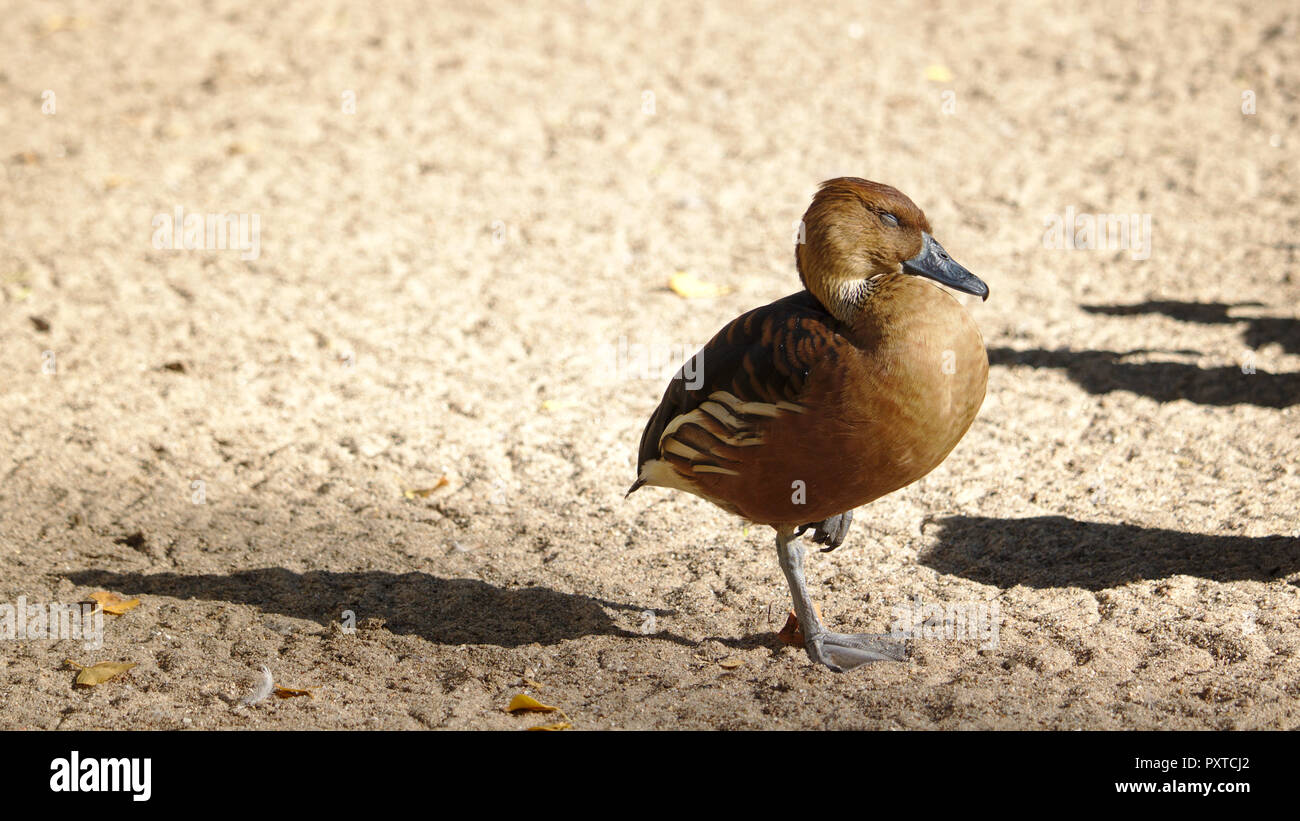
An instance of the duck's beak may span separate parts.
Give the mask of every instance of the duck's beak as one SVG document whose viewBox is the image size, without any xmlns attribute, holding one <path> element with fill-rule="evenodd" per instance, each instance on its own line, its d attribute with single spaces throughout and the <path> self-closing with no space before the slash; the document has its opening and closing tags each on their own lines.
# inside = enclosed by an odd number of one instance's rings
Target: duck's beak
<svg viewBox="0 0 1300 821">
<path fill-rule="evenodd" d="M 928 233 L 923 233 L 923 245 L 921 251 L 914 257 L 903 262 L 902 267 L 906 272 L 928 278 L 959 291 L 978 296 L 987 301 L 989 290 L 985 283 L 950 257 L 941 245 Z"/>
</svg>

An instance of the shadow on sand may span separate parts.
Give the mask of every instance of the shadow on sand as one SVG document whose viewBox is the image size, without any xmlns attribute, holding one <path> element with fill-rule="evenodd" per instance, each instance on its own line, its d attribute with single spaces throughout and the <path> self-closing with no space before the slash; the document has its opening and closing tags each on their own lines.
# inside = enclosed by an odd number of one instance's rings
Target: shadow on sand
<svg viewBox="0 0 1300 821">
<path fill-rule="evenodd" d="M 1061 369 L 1078 385 L 1094 395 L 1123 390 L 1167 402 L 1182 399 L 1205 405 L 1225 406 L 1242 403 L 1278 409 L 1300 404 L 1300 373 L 1270 373 L 1256 367 L 1253 373 L 1245 373 L 1239 365 L 1208 368 L 1177 362 L 1128 362 L 1126 356 L 1161 352 L 1142 350 L 1125 352 L 1098 350 L 1064 350 L 991 348 L 989 352 L 990 365 Z M 1168 301 L 1154 301 L 1130 305 L 1083 305 L 1083 310 L 1095 314 L 1118 316 L 1161 314 L 1183 321 L 1204 324 L 1244 324 L 1243 342 L 1252 349 L 1275 342 L 1289 353 L 1300 353 L 1300 321 L 1288 318 L 1241 318 L 1229 316 L 1229 309 L 1240 307 L 1261 307 L 1259 303 L 1203 303 Z M 1197 351 L 1170 351 L 1165 353 L 1197 355 Z"/>
<path fill-rule="evenodd" d="M 486 644 L 509 648 L 533 643 L 550 644 L 590 635 L 642 637 L 615 624 L 604 608 L 639 613 L 648 608 L 605 601 L 539 587 L 504 589 L 473 579 L 441 578 L 417 571 L 400 574 L 380 571 L 344 572 L 313 571 L 300 573 L 281 568 L 264 568 L 219 575 L 187 575 L 169 572 L 148 574 L 85 570 L 63 574 L 75 584 L 111 589 L 122 594 L 145 594 L 249 604 L 265 612 L 317 621 L 323 625 L 339 621 L 344 610 L 353 610 L 358 620 L 377 617 L 386 620 L 385 628 L 396 634 L 414 634 L 439 644 Z M 662 631 L 652 637 L 681 644 L 695 644 Z"/>
<path fill-rule="evenodd" d="M 919 562 L 937 571 L 1004 588 L 1023 584 L 1034 588 L 1079 587 L 1095 591 L 1139 580 L 1188 575 L 1216 581 L 1272 581 L 1300 570 L 1300 538 L 1281 536 L 1252 537 L 1207 535 L 1124 524 L 1093 523 L 1057 516 L 1018 519 L 955 516 L 934 520 L 941 529 L 938 544 L 921 552 Z"/>
<path fill-rule="evenodd" d="M 1258 370 L 1254 373 L 1244 373 L 1238 365 L 1204 369 L 1192 364 L 1169 362 L 1132 363 L 1123 361 L 1124 357 L 1148 351 L 1121 352 L 1090 350 L 1061 350 L 992 348 L 988 350 L 990 365 L 1062 369 L 1072 381 L 1090 393 L 1101 394 L 1119 390 L 1128 391 L 1164 402 L 1185 399 L 1199 404 L 1223 406 L 1244 403 L 1278 409 L 1300 404 L 1300 372 L 1275 374 Z"/>
<path fill-rule="evenodd" d="M 1229 315 L 1229 310 L 1235 308 L 1259 308 L 1267 306 L 1257 302 L 1235 303 L 1203 303 L 1176 301 L 1150 301 L 1129 305 L 1082 305 L 1083 310 L 1090 313 L 1114 316 L 1129 316 L 1149 314 L 1160 314 L 1182 321 L 1203 324 L 1244 324 L 1243 341 L 1252 349 L 1274 343 L 1279 344 L 1287 353 L 1300 354 L 1300 320 L 1288 318 L 1252 317 L 1234 317 Z"/>
</svg>

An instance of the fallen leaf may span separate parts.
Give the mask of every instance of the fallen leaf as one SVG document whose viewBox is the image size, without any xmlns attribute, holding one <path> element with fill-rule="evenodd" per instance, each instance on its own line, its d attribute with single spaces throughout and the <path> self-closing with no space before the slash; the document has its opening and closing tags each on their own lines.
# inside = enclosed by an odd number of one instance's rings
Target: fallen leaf
<svg viewBox="0 0 1300 821">
<path fill-rule="evenodd" d="M 105 682 L 135 667 L 137 663 L 121 662 L 101 662 L 88 667 L 79 664 L 69 659 L 65 662 L 81 670 L 75 680 L 75 685 L 86 686 L 95 686 Z"/>
<path fill-rule="evenodd" d="M 548 411 L 564 409 L 578 406 L 580 403 L 573 400 L 544 400 L 542 404 L 542 409 Z"/>
<path fill-rule="evenodd" d="M 433 487 L 418 489 L 409 489 L 402 492 L 407 499 L 426 498 L 439 489 L 450 484 L 447 478 L 444 474 Z"/>
<path fill-rule="evenodd" d="M 725 286 L 720 286 L 709 283 L 684 271 L 677 271 L 670 277 L 669 286 L 675 293 L 687 299 L 715 297 L 730 293 L 731 289 Z"/>
<path fill-rule="evenodd" d="M 792 610 L 788 614 L 787 622 L 777 634 L 777 638 L 781 643 L 791 646 L 802 647 L 804 643 L 803 638 L 798 619 Z"/>
<path fill-rule="evenodd" d="M 303 689 L 280 687 L 275 687 L 272 694 L 279 698 L 284 699 L 305 696 L 314 699 L 314 695 L 313 688 Z"/>
<path fill-rule="evenodd" d="M 952 72 L 945 66 L 940 64 L 929 65 L 925 70 L 925 78 L 930 81 L 942 83 L 951 81 L 953 78 Z"/>
<path fill-rule="evenodd" d="M 778 640 L 787 645 L 797 647 L 804 647 L 804 636 L 798 619 L 793 610 L 789 610 L 787 621 L 777 635 Z M 819 617 L 821 616 L 819 608 L 814 604 L 815 611 Z"/>
<path fill-rule="evenodd" d="M 570 729 L 572 728 L 572 724 L 568 722 L 558 722 L 552 724 L 540 725 L 528 728 L 529 731 L 560 731 Z"/>
<path fill-rule="evenodd" d="M 556 707 L 542 704 L 531 696 L 524 694 L 517 694 L 511 700 L 505 711 L 513 713 L 523 711 L 540 712 L 552 712 L 559 709 Z"/>
<path fill-rule="evenodd" d="M 45 18 L 42 26 L 43 32 L 47 35 L 62 31 L 76 31 L 86 29 L 87 21 L 83 18 L 58 14 L 51 14 Z"/>
<path fill-rule="evenodd" d="M 95 602 L 107 613 L 114 615 L 121 615 L 136 607 L 141 603 L 138 598 L 127 600 L 111 592 L 101 591 L 90 594 L 89 598 Z"/>
<path fill-rule="evenodd" d="M 723 669 L 732 670 L 742 667 L 744 663 L 743 659 L 736 657 L 729 657 L 718 662 Z"/>
</svg>

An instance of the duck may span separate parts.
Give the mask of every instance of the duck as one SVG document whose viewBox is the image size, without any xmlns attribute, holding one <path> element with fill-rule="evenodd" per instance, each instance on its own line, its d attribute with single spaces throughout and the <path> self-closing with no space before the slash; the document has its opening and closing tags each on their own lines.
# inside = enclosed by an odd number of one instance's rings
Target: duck
<svg viewBox="0 0 1300 821">
<path fill-rule="evenodd" d="M 988 299 L 989 286 L 951 257 L 934 236 L 925 214 L 910 198 L 892 186 L 855 177 L 840 177 L 821 183 L 803 217 L 794 256 L 802 290 L 734 318 L 689 360 L 670 382 L 644 430 L 639 447 L 636 478 L 626 496 L 647 485 L 688 492 L 746 520 L 774 528 L 778 560 L 789 587 L 797 629 L 809 659 L 838 673 L 875 661 L 905 659 L 907 650 L 895 636 L 831 632 L 823 623 L 808 591 L 803 535 L 826 551 L 840 547 L 848 533 L 854 510 L 922 478 L 943 461 L 971 427 L 987 393 L 988 359 L 981 332 L 969 312 L 947 289 Z"/>
</svg>

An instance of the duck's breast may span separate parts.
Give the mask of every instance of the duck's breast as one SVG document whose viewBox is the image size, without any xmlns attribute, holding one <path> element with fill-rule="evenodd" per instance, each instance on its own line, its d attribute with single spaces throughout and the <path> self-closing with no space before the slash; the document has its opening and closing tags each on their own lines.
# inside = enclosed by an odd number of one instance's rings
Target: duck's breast
<svg viewBox="0 0 1300 821">
<path fill-rule="evenodd" d="M 916 277 L 906 277 L 894 282 L 875 322 L 865 323 L 868 332 L 855 339 L 858 354 L 845 362 L 850 375 L 844 379 L 836 411 L 852 434 L 858 469 L 855 483 L 863 494 L 873 499 L 921 478 L 944 460 L 969 428 L 985 397 L 989 364 L 982 337 L 972 317 L 954 297 L 942 289 Z"/>
</svg>

